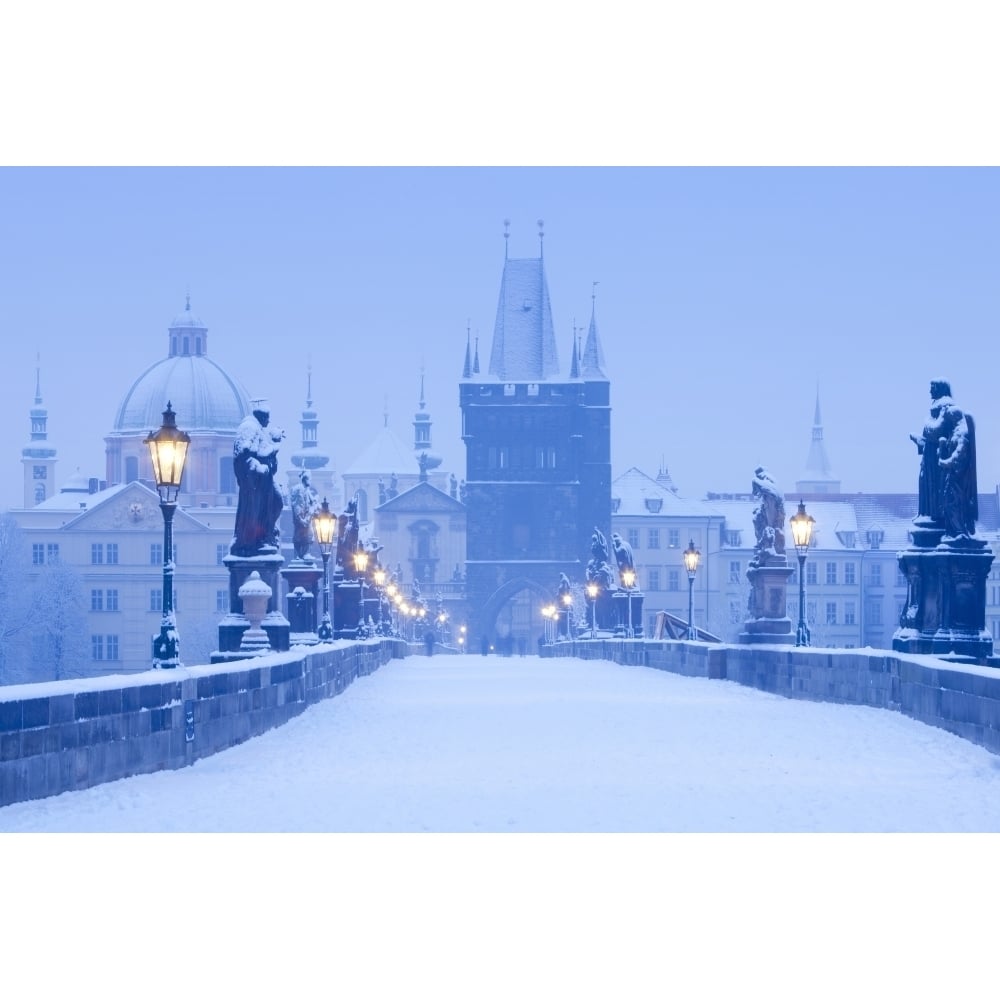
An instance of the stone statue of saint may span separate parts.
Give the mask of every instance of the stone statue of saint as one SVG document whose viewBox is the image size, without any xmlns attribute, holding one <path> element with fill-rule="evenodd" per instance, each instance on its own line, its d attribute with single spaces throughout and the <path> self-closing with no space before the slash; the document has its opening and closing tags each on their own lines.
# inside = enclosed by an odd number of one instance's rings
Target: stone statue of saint
<svg viewBox="0 0 1000 1000">
<path fill-rule="evenodd" d="M 921 457 L 918 487 L 918 522 L 943 529 L 946 536 L 954 538 L 973 536 L 978 515 L 975 428 L 972 416 L 962 411 L 953 401 L 949 382 L 940 379 L 930 382 L 931 401 L 930 414 L 920 437 L 910 435 Z"/>
<path fill-rule="evenodd" d="M 233 542 L 230 551 L 233 555 L 247 557 L 277 552 L 279 537 L 278 519 L 284 504 L 276 482 L 278 444 L 284 437 L 283 431 L 269 427 L 270 411 L 265 400 L 255 400 L 252 404 L 254 411 L 239 424 L 234 445 L 234 470 L 239 490 Z"/>
<path fill-rule="evenodd" d="M 613 532 L 611 537 L 613 550 L 617 561 L 620 577 L 623 571 L 629 570 L 634 572 L 634 555 L 631 545 L 623 539 L 619 533 Z"/>
<path fill-rule="evenodd" d="M 319 507 L 317 492 L 311 487 L 309 470 L 302 470 L 299 475 L 299 483 L 292 488 L 290 495 L 290 503 L 293 520 L 293 544 L 296 557 L 301 560 L 308 556 L 312 540 L 312 519 Z"/>
<path fill-rule="evenodd" d="M 591 548 L 591 558 L 588 562 L 586 569 L 586 578 L 588 582 L 594 581 L 604 590 L 610 590 L 615 589 L 613 574 L 609 562 L 609 552 L 606 538 L 599 528 L 595 527 L 592 535 Z"/>
<path fill-rule="evenodd" d="M 784 501 L 778 486 L 764 467 L 756 467 L 752 484 L 752 495 L 760 500 L 752 515 L 756 537 L 755 553 L 750 562 L 751 566 L 764 566 L 777 561 L 785 552 L 784 524 L 785 520 Z"/>
<path fill-rule="evenodd" d="M 943 529 L 946 536 L 971 538 L 975 533 L 979 507 L 978 489 L 976 477 L 976 426 L 971 414 L 962 411 L 951 397 L 951 386 L 942 379 L 935 379 L 931 384 L 931 411 L 920 437 L 910 434 L 920 456 L 920 477 L 918 481 L 918 503 L 916 520 Z"/>
</svg>

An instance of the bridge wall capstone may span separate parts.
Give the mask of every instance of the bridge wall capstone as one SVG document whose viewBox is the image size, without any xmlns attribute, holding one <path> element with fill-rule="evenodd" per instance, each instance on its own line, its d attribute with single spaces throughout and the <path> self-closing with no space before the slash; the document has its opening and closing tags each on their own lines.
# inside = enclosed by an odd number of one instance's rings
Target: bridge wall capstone
<svg viewBox="0 0 1000 1000">
<path fill-rule="evenodd" d="M 684 641 L 589 640 L 568 642 L 543 647 L 543 655 L 612 660 L 619 663 L 646 666 L 688 676 L 724 679 L 785 697 L 863 705 L 895 711 L 921 722 L 942 728 L 1000 755 L 1000 669 L 948 662 L 938 657 L 870 650 L 709 644 Z"/>
<path fill-rule="evenodd" d="M 217 665 L 150 671 L 141 674 L 35 684 L 0 690 L 0 805 L 50 796 L 133 775 L 183 767 L 285 723 L 313 703 L 338 695 L 359 676 L 370 674 L 390 659 L 407 656 L 405 642 L 383 639 L 325 648 L 293 648 L 289 652 Z"/>
</svg>

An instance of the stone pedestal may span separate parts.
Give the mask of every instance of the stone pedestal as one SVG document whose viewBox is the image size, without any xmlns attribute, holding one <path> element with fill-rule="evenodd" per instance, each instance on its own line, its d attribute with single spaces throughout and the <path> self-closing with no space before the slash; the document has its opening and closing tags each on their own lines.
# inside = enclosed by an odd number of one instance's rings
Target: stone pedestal
<svg viewBox="0 0 1000 1000">
<path fill-rule="evenodd" d="M 739 642 L 746 644 L 793 644 L 792 621 L 787 613 L 787 582 L 795 570 L 782 554 L 764 566 L 751 567 L 746 574 L 751 587 L 750 614 L 744 624 L 744 631 L 738 635 Z"/>
<path fill-rule="evenodd" d="M 985 625 L 986 583 L 994 557 L 984 540 L 975 538 L 943 539 L 940 531 L 922 529 L 918 526 L 913 539 L 930 543 L 926 545 L 915 544 L 898 554 L 899 565 L 908 585 L 907 604 L 892 642 L 893 651 L 936 655 L 964 661 L 985 663 L 993 654 L 993 640 Z"/>
<path fill-rule="evenodd" d="M 356 580 L 340 580 L 331 584 L 330 600 L 333 622 L 334 638 L 357 638 L 361 615 L 361 583 Z"/>
<path fill-rule="evenodd" d="M 642 620 L 643 594 L 633 589 L 630 599 L 628 590 L 619 590 L 614 593 L 612 600 L 614 607 L 615 635 L 621 637 L 626 636 L 630 619 L 633 638 L 641 638 L 643 633 Z M 628 608 L 631 599 L 631 612 Z"/>
<path fill-rule="evenodd" d="M 290 641 L 294 644 L 313 644 L 318 641 L 317 632 L 322 605 L 323 593 L 323 570 L 312 560 L 292 559 L 280 573 L 286 582 L 288 619 L 290 624 Z"/>
<path fill-rule="evenodd" d="M 285 561 L 279 553 L 273 552 L 250 557 L 226 556 L 223 561 L 230 573 L 229 598 L 229 612 L 219 624 L 219 653 L 239 653 L 243 632 L 250 627 L 250 622 L 243 613 L 239 590 L 254 571 L 258 572 L 262 581 L 271 588 L 271 594 L 261 626 L 267 634 L 270 648 L 275 651 L 289 650 L 290 624 L 278 607 L 278 595 L 280 591 L 279 571 Z"/>
</svg>

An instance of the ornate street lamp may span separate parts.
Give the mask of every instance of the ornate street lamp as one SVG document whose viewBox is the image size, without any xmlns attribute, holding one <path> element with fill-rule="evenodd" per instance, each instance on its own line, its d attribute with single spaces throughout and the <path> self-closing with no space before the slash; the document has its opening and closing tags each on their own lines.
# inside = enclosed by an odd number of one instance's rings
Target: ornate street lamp
<svg viewBox="0 0 1000 1000">
<path fill-rule="evenodd" d="M 700 557 L 700 551 L 696 549 L 692 538 L 688 547 L 683 553 L 683 558 L 689 581 L 688 639 L 693 640 L 697 638 L 693 623 L 693 583 L 698 569 Z"/>
<path fill-rule="evenodd" d="M 636 578 L 635 569 L 627 568 L 621 571 L 622 582 L 627 590 L 628 612 L 628 622 L 626 634 L 626 638 L 634 638 L 634 633 L 632 623 L 632 614 L 631 610 L 632 592 Z"/>
<path fill-rule="evenodd" d="M 571 620 L 572 598 L 571 593 L 567 592 L 562 595 L 562 601 L 564 606 L 565 624 L 565 636 L 568 641 L 571 637 Z"/>
<path fill-rule="evenodd" d="M 322 619 L 317 635 L 321 642 L 333 641 L 334 634 L 329 602 L 329 589 L 328 562 L 336 541 L 338 521 L 336 516 L 331 512 L 326 498 L 324 498 L 319 511 L 314 515 L 312 524 L 315 537 L 320 549 L 323 561 L 324 585 L 324 602 Z"/>
<path fill-rule="evenodd" d="M 810 643 L 810 634 L 805 619 L 805 563 L 808 550 L 810 545 L 815 519 L 806 513 L 804 503 L 800 500 L 797 513 L 789 519 L 799 564 L 799 619 L 797 628 L 795 645 L 808 647 Z"/>
<path fill-rule="evenodd" d="M 143 441 L 149 448 L 154 478 L 160 498 L 160 507 L 164 522 L 162 615 L 160 633 L 153 638 L 153 667 L 158 668 L 174 668 L 178 666 L 178 638 L 173 608 L 173 579 L 174 569 L 172 533 L 172 521 L 176 508 L 187 453 L 191 436 L 177 428 L 174 413 L 168 400 L 161 428 L 149 434 Z"/>
<path fill-rule="evenodd" d="M 586 593 L 592 604 L 592 618 L 591 639 L 596 638 L 596 607 L 597 597 L 600 589 L 598 585 L 595 581 L 590 581 L 586 586 Z"/>
</svg>

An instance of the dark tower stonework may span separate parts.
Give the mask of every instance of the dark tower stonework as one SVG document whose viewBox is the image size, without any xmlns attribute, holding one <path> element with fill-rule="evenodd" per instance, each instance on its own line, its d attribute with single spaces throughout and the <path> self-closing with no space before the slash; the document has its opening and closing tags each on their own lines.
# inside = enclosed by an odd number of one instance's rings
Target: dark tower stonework
<svg viewBox="0 0 1000 1000">
<path fill-rule="evenodd" d="M 466 582 L 473 650 L 484 636 L 503 649 L 503 639 L 535 641 L 543 631 L 542 605 L 554 599 L 561 573 L 581 585 L 595 525 L 611 536 L 610 389 L 593 318 L 583 362 L 573 376 L 560 376 L 543 257 L 505 260 L 488 374 L 481 375 L 466 363 L 459 389 L 466 457 L 467 558 Z"/>
</svg>

